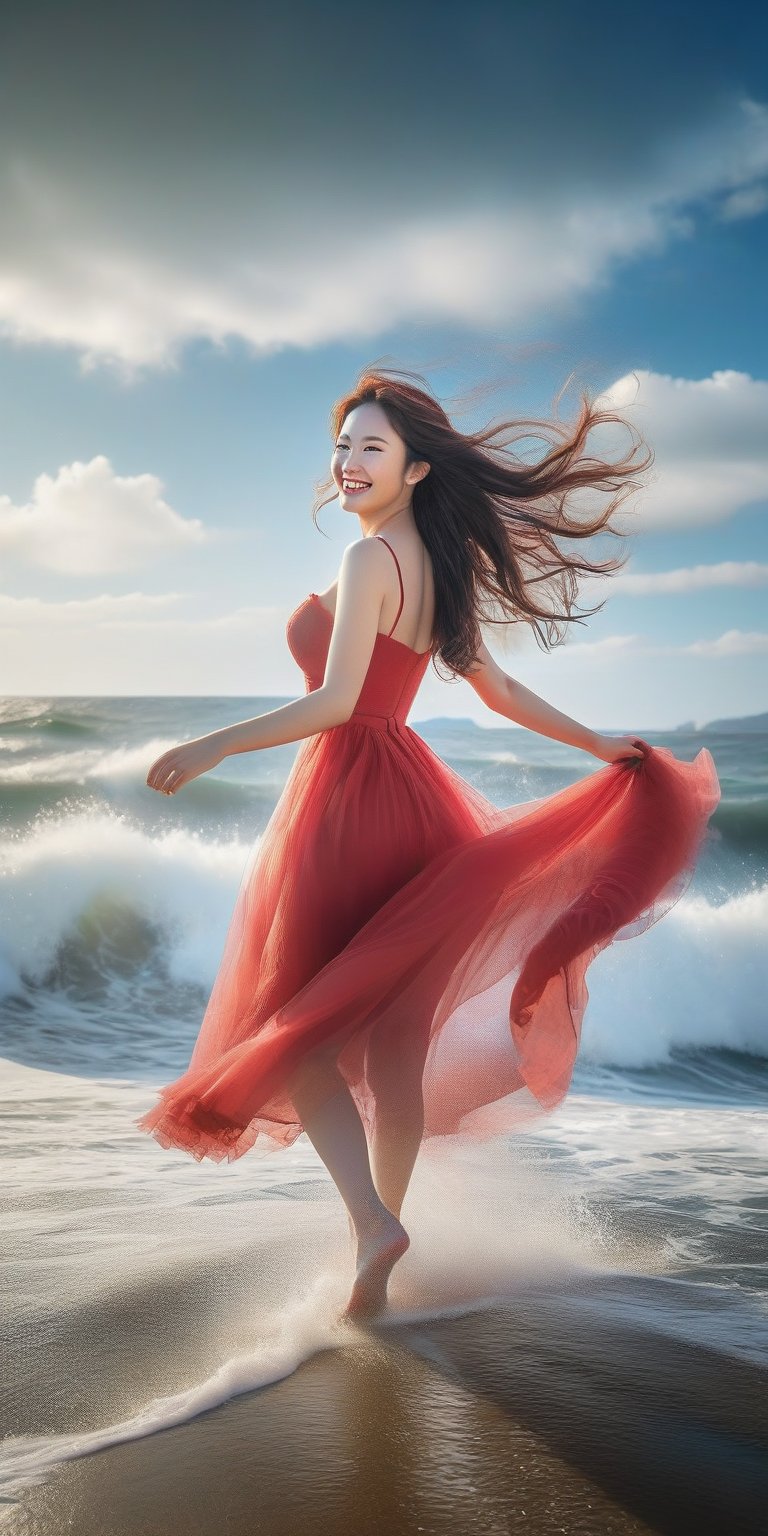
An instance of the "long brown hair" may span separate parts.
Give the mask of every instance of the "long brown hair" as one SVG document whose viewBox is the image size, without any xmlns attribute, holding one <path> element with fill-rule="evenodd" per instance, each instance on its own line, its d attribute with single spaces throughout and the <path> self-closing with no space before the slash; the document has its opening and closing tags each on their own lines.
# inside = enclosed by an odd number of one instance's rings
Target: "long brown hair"
<svg viewBox="0 0 768 1536">
<path fill-rule="evenodd" d="M 643 439 L 630 422 L 616 412 L 597 408 L 584 390 L 577 421 L 569 430 L 556 421 L 519 419 L 465 434 L 458 430 L 430 391 L 405 381 L 422 375 L 374 366 L 363 370 L 353 390 L 332 405 L 330 427 L 334 444 L 350 411 L 362 403 L 377 402 L 406 446 L 406 465 L 423 460 L 432 466 L 412 490 L 414 522 L 431 558 L 435 587 L 435 617 L 432 648 L 453 674 L 470 672 L 482 638 L 479 624 L 529 623 L 542 650 L 560 643 L 568 623 L 581 623 L 605 604 L 575 612 L 579 576 L 611 575 L 623 566 L 629 554 L 597 562 L 560 549 L 556 539 L 583 540 L 601 532 L 624 537 L 609 520 L 655 457 L 650 447 L 645 461 L 634 462 Z M 635 445 L 615 464 L 585 454 L 586 438 L 593 427 L 610 422 L 629 427 Z M 592 517 L 577 519 L 565 505 L 572 492 L 587 487 L 613 491 L 609 504 Z M 508 450 L 507 443 L 529 435 L 530 431 L 554 443 L 540 462 L 529 465 Z M 338 495 L 332 476 L 318 485 L 312 516 Z"/>
</svg>

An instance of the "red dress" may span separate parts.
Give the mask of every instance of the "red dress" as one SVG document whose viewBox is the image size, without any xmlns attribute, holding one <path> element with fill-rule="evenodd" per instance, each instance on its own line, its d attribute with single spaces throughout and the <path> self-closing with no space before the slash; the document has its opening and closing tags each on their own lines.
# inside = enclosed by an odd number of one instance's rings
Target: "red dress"
<svg viewBox="0 0 768 1536">
<path fill-rule="evenodd" d="M 677 901 L 689 883 L 720 788 L 711 753 L 703 747 L 691 764 L 640 740 L 645 755 L 608 764 L 551 796 L 499 809 L 441 760 L 406 721 L 432 652 L 418 653 L 393 636 L 404 603 L 400 565 L 400 610 L 390 633 L 378 633 L 366 677 L 351 719 L 303 740 L 278 803 L 244 870 L 218 971 L 188 1068 L 137 1123 L 163 1144 L 218 1161 L 240 1158 L 261 1137 L 264 1152 L 293 1143 L 303 1128 L 287 1087 L 293 1070 L 319 1049 L 327 1068 L 318 1078 L 318 1097 L 329 1090 L 328 1062 L 346 1079 L 369 1131 L 420 1079 L 425 1108 L 424 1137 L 458 1134 L 479 1138 L 516 1128 L 557 1107 L 569 1089 L 588 992 L 584 975 L 594 956 L 612 941 L 642 933 Z M 312 592 L 287 621 L 287 641 L 311 691 L 322 684 L 334 618 Z"/>
</svg>

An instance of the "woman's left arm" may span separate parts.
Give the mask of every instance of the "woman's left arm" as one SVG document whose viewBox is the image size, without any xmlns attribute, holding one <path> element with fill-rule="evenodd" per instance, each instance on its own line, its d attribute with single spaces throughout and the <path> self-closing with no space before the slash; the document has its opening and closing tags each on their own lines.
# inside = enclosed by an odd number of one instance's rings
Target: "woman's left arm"
<svg viewBox="0 0 768 1536">
<path fill-rule="evenodd" d="M 608 764 L 627 758 L 640 758 L 645 756 L 645 750 L 639 743 L 639 739 L 631 736 L 612 736 L 596 732 L 575 719 L 560 711 L 516 680 L 509 678 L 509 706 L 503 712 L 508 718 L 525 728 L 585 751 Z"/>
<path fill-rule="evenodd" d="M 485 645 L 481 642 L 472 672 L 465 674 L 467 680 L 490 709 L 523 727 L 586 752 L 608 763 L 627 758 L 638 758 L 645 755 L 644 748 L 637 743 L 642 739 L 629 736 L 614 737 L 598 733 L 557 709 L 503 670 L 495 660 Z"/>
</svg>

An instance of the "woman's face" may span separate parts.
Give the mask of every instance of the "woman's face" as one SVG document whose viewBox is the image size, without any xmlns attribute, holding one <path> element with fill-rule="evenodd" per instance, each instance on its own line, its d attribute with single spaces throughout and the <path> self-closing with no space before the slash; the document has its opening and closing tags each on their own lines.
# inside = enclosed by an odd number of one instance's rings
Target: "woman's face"
<svg viewBox="0 0 768 1536">
<path fill-rule="evenodd" d="M 346 510 L 357 511 L 367 520 L 373 514 L 410 506 L 412 488 L 423 472 L 413 464 L 405 475 L 406 447 L 404 441 L 394 430 L 381 406 L 374 402 L 367 402 L 354 408 L 345 419 L 335 445 L 331 463 L 332 474 L 339 491 L 340 504 Z"/>
</svg>

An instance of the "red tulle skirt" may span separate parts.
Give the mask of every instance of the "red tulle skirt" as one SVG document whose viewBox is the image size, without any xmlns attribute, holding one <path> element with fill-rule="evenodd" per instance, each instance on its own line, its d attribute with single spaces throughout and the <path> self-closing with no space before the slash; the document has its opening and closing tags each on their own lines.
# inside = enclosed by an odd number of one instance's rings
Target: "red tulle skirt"
<svg viewBox="0 0 768 1536">
<path fill-rule="evenodd" d="M 663 915 L 687 888 L 720 789 L 712 757 L 704 748 L 690 764 L 642 741 L 644 756 L 606 765 L 549 797 L 499 809 L 443 762 L 411 727 L 392 719 L 358 717 L 303 741 L 277 806 L 244 871 L 218 972 L 188 1068 L 137 1123 L 166 1147 L 182 1148 L 197 1159 L 238 1159 L 260 1138 L 263 1151 L 292 1143 L 304 1129 L 290 1091 L 301 1067 L 305 1116 L 308 1084 L 317 1103 L 338 1089 L 338 1072 L 350 1088 L 368 1130 L 423 1094 L 424 1136 L 463 1135 L 482 1139 L 523 1125 L 559 1105 L 570 1085 L 588 993 L 585 976 L 591 960 L 612 941 L 638 935 Z M 633 1029 L 630 1016 L 616 1027 Z"/>
</svg>

